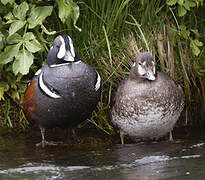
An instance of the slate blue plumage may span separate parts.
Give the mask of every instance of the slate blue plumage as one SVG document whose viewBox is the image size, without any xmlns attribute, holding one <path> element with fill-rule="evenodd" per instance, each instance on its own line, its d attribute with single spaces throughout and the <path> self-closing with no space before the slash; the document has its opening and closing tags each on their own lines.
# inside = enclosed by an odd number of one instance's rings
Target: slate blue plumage
<svg viewBox="0 0 205 180">
<path fill-rule="evenodd" d="M 45 139 L 45 129 L 57 127 L 66 128 L 73 128 L 90 116 L 93 110 L 95 109 L 100 97 L 101 90 L 100 77 L 97 71 L 87 64 L 82 62 L 74 49 L 72 41 L 70 37 L 66 35 L 63 35 L 56 37 L 46 59 L 47 65 L 43 66 L 36 74 L 27 89 L 24 96 L 23 106 L 24 112 L 29 121 L 34 122 L 39 126 L 42 136 L 42 142 L 36 145 L 44 147 L 46 145 L 52 145 L 56 143 L 47 142 Z"/>
</svg>

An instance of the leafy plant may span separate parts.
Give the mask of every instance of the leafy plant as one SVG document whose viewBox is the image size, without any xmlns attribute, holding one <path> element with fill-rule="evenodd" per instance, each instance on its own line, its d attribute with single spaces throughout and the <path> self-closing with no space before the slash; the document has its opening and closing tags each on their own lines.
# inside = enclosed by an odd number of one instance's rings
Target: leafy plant
<svg viewBox="0 0 205 180">
<path fill-rule="evenodd" d="M 20 1 L 21 3 L 19 5 L 19 1 L 11 0 L 0 0 L 0 14 L 1 15 L 0 22 L 0 69 L 1 72 L 0 77 L 0 100 L 6 103 L 5 94 L 10 97 L 14 102 L 18 101 L 17 103 L 21 102 L 23 93 L 25 90 L 26 84 L 29 80 L 26 80 L 24 75 L 28 75 L 29 71 L 33 74 L 32 70 L 36 71 L 43 63 L 43 59 L 45 59 L 45 54 L 48 49 L 48 47 L 52 41 L 48 37 L 57 34 L 55 23 L 52 27 L 48 24 L 48 18 L 50 22 L 54 19 L 50 16 L 57 11 L 55 2 L 45 1 Z M 54 18 L 59 24 L 59 29 L 62 25 L 61 24 L 71 22 L 71 18 L 73 21 L 73 26 L 79 30 L 81 30 L 76 25 L 79 15 L 79 8 L 77 4 L 71 0 L 66 1 L 62 0 L 56 0 L 59 12 L 59 16 Z M 0 108 L 4 108 L 1 105 Z M 9 117 L 9 114 L 6 116 Z M 11 124 L 11 120 L 9 124 Z"/>
<path fill-rule="evenodd" d="M 93 0 L 89 1 L 85 0 L 47 0 L 30 1 L 0 0 L 0 72 L 0 101 L 1 99 L 0 109 L 3 115 L 0 118 L 0 124 L 11 126 L 14 121 L 11 117 L 18 117 L 21 124 L 27 125 L 22 113 L 15 114 L 15 109 L 19 109 L 16 103 L 21 104 L 22 96 L 26 86 L 36 70 L 43 65 L 48 49 L 57 33 L 68 33 L 73 40 L 74 45 L 82 60 L 96 68 L 99 72 L 102 78 L 103 88 L 102 96 L 98 106 L 98 111 L 93 113 L 93 116 L 88 121 L 109 134 L 113 129 L 109 122 L 109 111 L 112 105 L 112 97 L 119 82 L 129 74 L 129 70 L 138 52 L 150 50 L 155 55 L 158 69 L 166 72 L 175 79 L 183 86 L 186 96 L 186 111 L 187 117 L 190 117 L 192 102 L 202 104 L 205 110 L 205 96 L 204 77 L 205 75 L 204 62 L 205 53 L 203 45 L 205 42 L 204 37 L 204 19 L 202 15 L 204 11 L 203 0 L 180 0 L 152 1 L 142 0 L 138 1 L 130 0 Z M 194 122 L 187 119 L 185 123 Z M 3 108 L 8 108 L 5 112 Z"/>
</svg>

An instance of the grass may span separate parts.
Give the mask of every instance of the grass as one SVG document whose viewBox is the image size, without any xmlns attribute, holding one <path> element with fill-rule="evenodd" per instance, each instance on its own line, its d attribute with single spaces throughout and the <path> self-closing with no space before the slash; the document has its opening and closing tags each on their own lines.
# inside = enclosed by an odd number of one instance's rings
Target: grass
<svg viewBox="0 0 205 180">
<path fill-rule="evenodd" d="M 155 55 L 158 69 L 167 73 L 181 84 L 184 89 L 186 97 L 186 102 L 185 117 L 179 123 L 179 125 L 193 124 L 195 112 L 191 112 L 193 101 L 197 101 L 199 104 L 205 104 L 203 99 L 200 103 L 198 97 L 204 98 L 204 89 L 203 78 L 196 75 L 192 64 L 193 62 L 191 51 L 187 41 L 178 36 L 178 27 L 183 21 L 179 21 L 173 11 L 165 7 L 165 4 L 161 1 L 153 1 L 149 2 L 145 1 L 122 1 L 112 0 L 112 4 L 109 0 L 106 5 L 104 0 L 102 4 L 97 1 L 93 1 L 87 3 L 85 7 L 82 2 L 81 7 L 83 16 L 79 21 L 79 25 L 83 30 L 81 39 L 84 41 L 83 46 L 81 44 L 77 44 L 81 53 L 82 59 L 88 63 L 93 65 L 101 74 L 103 83 L 103 90 L 101 100 L 98 106 L 98 113 L 94 116 L 98 118 L 91 118 L 89 121 L 99 128 L 107 131 L 108 132 L 113 131 L 110 125 L 109 118 L 109 111 L 112 105 L 112 95 L 115 91 L 119 82 L 129 74 L 129 70 L 136 57 L 137 53 L 144 51 L 150 51 Z M 199 93 L 195 96 L 192 92 L 197 88 Z M 175 34 L 169 32 L 175 29 Z M 77 39 L 78 39 L 77 35 L 72 36 Z M 74 42 L 82 42 L 78 40 Z"/>
<path fill-rule="evenodd" d="M 177 17 L 176 12 L 166 6 L 166 1 L 148 1 L 142 0 L 138 1 L 130 0 L 110 0 L 102 1 L 96 0 L 88 1 L 84 1 L 77 1 L 80 8 L 81 15 L 78 21 L 77 26 L 81 28 L 82 32 L 78 31 L 68 24 L 61 24 L 57 18 L 57 13 L 52 18 L 58 22 L 54 25 L 50 25 L 51 30 L 55 29 L 58 33 L 68 33 L 73 40 L 74 45 L 82 60 L 96 68 L 102 77 L 102 94 L 101 99 L 98 105 L 98 110 L 94 112 L 90 119 L 79 126 L 83 127 L 87 122 L 92 124 L 103 131 L 108 134 L 115 132 L 109 120 L 109 114 L 112 104 L 112 97 L 120 81 L 128 75 L 130 68 L 135 60 L 137 53 L 144 51 L 150 51 L 155 56 L 158 70 L 166 72 L 177 81 L 180 83 L 184 90 L 186 97 L 186 101 L 185 118 L 179 121 L 179 125 L 190 124 L 194 124 L 196 109 L 193 108 L 193 104 L 203 108 L 205 113 L 205 64 L 204 66 L 205 51 L 203 47 L 201 54 L 197 57 L 192 54 L 188 40 L 181 37 L 179 29 L 180 25 L 185 25 L 189 22 L 187 26 L 191 29 L 197 26 L 203 28 L 204 20 L 198 13 L 204 11 L 204 7 L 199 7 L 201 9 L 191 12 L 199 16 L 193 16 L 190 12 L 189 20 Z M 7 104 L 7 108 L 1 121 L 11 127 L 13 127 L 9 121 L 8 114 L 12 111 Z M 18 116 L 23 127 L 27 124 L 21 111 Z M 54 37 L 50 36 L 46 41 L 51 42 Z M 31 79 L 30 74 L 26 79 Z M 35 66 L 39 66 L 38 61 Z M 205 37 L 200 38 L 204 41 Z M 4 108 L 5 104 L 0 109 Z"/>
</svg>

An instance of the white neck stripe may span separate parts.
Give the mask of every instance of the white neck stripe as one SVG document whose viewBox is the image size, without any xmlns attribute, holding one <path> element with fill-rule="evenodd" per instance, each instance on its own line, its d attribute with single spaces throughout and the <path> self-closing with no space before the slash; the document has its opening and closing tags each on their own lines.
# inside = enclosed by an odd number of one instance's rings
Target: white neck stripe
<svg viewBox="0 0 205 180">
<path fill-rule="evenodd" d="M 54 98 L 58 98 L 62 97 L 58 95 L 53 92 L 44 84 L 43 79 L 43 73 L 41 73 L 40 76 L 39 81 L 39 85 L 42 91 L 48 95 L 49 97 Z"/>
<path fill-rule="evenodd" d="M 52 67 L 51 68 L 63 66 L 65 65 L 65 66 L 72 63 L 69 63 L 71 62 L 67 63 L 57 64 L 53 64 L 48 67 Z"/>
<path fill-rule="evenodd" d="M 97 81 L 95 85 L 95 91 L 97 91 L 100 87 L 101 78 L 98 72 L 96 70 L 97 76 Z"/>
<path fill-rule="evenodd" d="M 53 64 L 48 67 L 54 68 L 56 67 L 65 66 L 71 64 L 77 64 L 81 63 L 80 59 L 79 61 L 73 62 L 64 63 L 60 64 Z"/>
</svg>

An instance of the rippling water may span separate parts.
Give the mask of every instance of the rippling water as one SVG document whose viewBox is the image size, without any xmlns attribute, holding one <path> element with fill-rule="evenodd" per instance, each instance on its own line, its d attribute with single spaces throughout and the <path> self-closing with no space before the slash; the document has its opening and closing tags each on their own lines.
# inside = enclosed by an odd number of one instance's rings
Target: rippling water
<svg viewBox="0 0 205 180">
<path fill-rule="evenodd" d="M 191 179 L 205 179 L 205 140 L 202 138 L 192 139 L 183 139 L 175 141 L 171 143 L 166 141 L 151 143 L 145 143 L 121 145 L 117 144 L 98 146 L 89 145 L 85 146 L 77 145 L 62 145 L 51 147 L 47 147 L 44 149 L 35 147 L 35 143 L 39 141 L 41 137 L 31 134 L 20 134 L 15 136 L 7 133 L 0 135 L 0 179 L 20 179 L 24 180 L 29 179 L 37 179 L 41 180 L 54 179 L 64 179 L 89 180 L 94 179 L 101 180 L 111 179 L 122 180 L 126 179 L 131 180 L 141 179 L 145 180 L 166 179 Z"/>
</svg>

